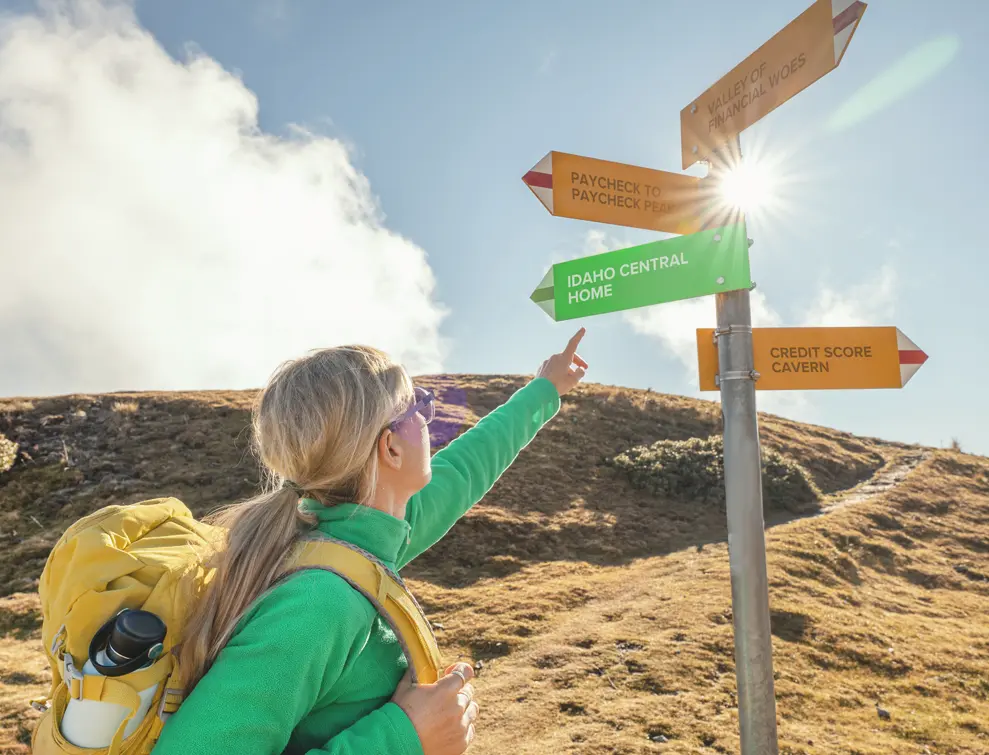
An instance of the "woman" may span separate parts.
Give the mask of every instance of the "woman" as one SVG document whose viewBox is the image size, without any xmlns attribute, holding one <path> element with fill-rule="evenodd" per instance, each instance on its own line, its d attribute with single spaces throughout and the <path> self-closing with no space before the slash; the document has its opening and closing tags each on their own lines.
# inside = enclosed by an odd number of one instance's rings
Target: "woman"
<svg viewBox="0 0 989 755">
<path fill-rule="evenodd" d="M 541 427 L 559 410 L 560 398 L 583 378 L 587 365 L 575 352 L 584 332 L 581 328 L 563 351 L 545 361 L 534 379 L 468 431 L 430 458 L 427 424 L 435 412 L 427 392 L 415 388 L 405 370 L 375 349 L 357 346 L 326 349 L 282 366 L 261 394 L 254 415 L 255 444 L 269 475 L 283 482 L 276 490 L 224 510 L 212 520 L 229 528 L 228 540 L 208 590 L 192 611 L 179 657 L 191 692 L 165 726 L 154 755 L 309 753 L 313 755 L 460 755 L 471 743 L 478 706 L 472 699 L 471 664 L 455 664 L 434 684 L 412 686 L 400 645 L 370 603 L 335 573 L 319 570 L 303 571 L 274 586 L 280 563 L 301 532 L 310 527 L 369 551 L 396 572 L 444 536 L 460 517 L 485 494 Z"/>
</svg>

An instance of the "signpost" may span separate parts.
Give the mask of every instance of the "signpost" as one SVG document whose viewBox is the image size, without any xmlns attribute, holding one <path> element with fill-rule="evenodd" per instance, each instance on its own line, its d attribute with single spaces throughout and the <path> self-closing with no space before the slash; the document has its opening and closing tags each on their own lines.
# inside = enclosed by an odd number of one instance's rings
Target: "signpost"
<svg viewBox="0 0 989 755">
<path fill-rule="evenodd" d="M 552 151 L 523 176 L 523 181 L 552 215 L 556 216 L 680 234 L 691 234 L 701 229 L 705 205 L 711 198 L 711 192 L 704 192 L 701 179 L 680 174 Z"/>
<path fill-rule="evenodd" d="M 743 223 L 576 259 L 553 265 L 532 294 L 531 299 L 556 321 L 561 321 L 714 294 L 720 292 L 751 287 L 747 240 Z"/>
<path fill-rule="evenodd" d="M 867 5 L 859 0 L 817 0 L 810 7 L 681 111 L 681 135 L 682 167 L 686 169 L 696 162 L 709 160 L 715 152 L 724 149 L 737 135 L 838 66 Z"/>
<path fill-rule="evenodd" d="M 927 359 L 927 355 L 895 327 L 846 327 L 824 328 L 809 327 L 805 328 L 753 328 L 752 335 L 754 369 L 759 375 L 755 385 L 757 390 L 897 389 L 903 388 Z M 697 329 L 697 339 L 700 385 L 702 391 L 718 391 L 718 353 L 713 336 L 714 329 Z"/>
<path fill-rule="evenodd" d="M 761 478 L 761 451 L 755 395 L 757 372 L 754 368 L 750 300 L 748 290 L 720 294 L 716 296 L 718 364 L 724 432 L 724 465 L 741 755 L 778 755 L 778 743 Z M 709 162 L 712 181 L 741 161 L 739 133 L 838 65 L 866 6 L 857 0 L 816 0 L 813 5 L 681 112 L 681 150 L 684 169 L 701 159 Z"/>
<path fill-rule="evenodd" d="M 682 168 L 700 161 L 709 163 L 708 176 L 702 179 L 550 151 L 523 179 L 552 215 L 688 235 L 554 265 L 530 298 L 557 321 L 714 294 L 718 328 L 698 330 L 698 357 L 702 390 L 720 390 L 724 430 L 724 465 L 741 755 L 778 755 L 778 749 L 761 478 L 761 455 L 755 390 L 866 388 L 902 388 L 928 357 L 895 328 L 751 328 L 749 242 L 744 221 L 729 222 L 715 200 L 722 175 L 742 161 L 738 134 L 839 65 L 867 5 L 859 0 L 815 0 L 808 9 L 680 112 Z"/>
</svg>

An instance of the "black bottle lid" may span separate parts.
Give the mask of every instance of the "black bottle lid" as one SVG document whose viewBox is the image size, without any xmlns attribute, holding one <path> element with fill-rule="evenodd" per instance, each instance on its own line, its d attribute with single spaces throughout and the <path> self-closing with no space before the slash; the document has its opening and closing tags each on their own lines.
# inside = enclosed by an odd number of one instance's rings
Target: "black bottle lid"
<svg viewBox="0 0 989 755">
<path fill-rule="evenodd" d="M 166 626 L 159 617 L 152 613 L 142 610 L 125 610 L 115 617 L 106 648 L 106 654 L 109 660 L 117 664 L 121 664 L 133 659 L 146 656 L 149 650 L 163 642 L 166 635 Z"/>
</svg>

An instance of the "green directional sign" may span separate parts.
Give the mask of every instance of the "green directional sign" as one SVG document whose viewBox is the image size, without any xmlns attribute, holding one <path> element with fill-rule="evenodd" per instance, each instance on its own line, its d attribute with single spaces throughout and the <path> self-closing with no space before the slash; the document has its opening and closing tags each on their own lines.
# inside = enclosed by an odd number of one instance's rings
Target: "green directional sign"
<svg viewBox="0 0 989 755">
<path fill-rule="evenodd" d="M 551 268 L 530 298 L 556 321 L 561 321 L 631 309 L 751 287 L 747 236 L 744 222 L 560 263 Z"/>
</svg>

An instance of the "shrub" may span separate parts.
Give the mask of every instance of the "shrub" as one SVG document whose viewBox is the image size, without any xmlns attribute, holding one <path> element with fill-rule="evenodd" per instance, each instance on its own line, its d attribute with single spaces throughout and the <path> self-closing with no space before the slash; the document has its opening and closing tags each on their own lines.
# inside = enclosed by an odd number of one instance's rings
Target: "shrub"
<svg viewBox="0 0 989 755">
<path fill-rule="evenodd" d="M 695 500 L 715 505 L 725 506 L 723 451 L 723 436 L 714 436 L 707 439 L 696 438 L 683 441 L 660 441 L 649 446 L 636 446 L 612 458 L 611 464 L 627 473 L 631 483 L 637 488 L 646 489 L 658 495 L 679 500 Z M 821 493 L 803 467 L 773 450 L 762 448 L 763 499 L 765 507 L 792 509 L 820 499 Z"/>
<path fill-rule="evenodd" d="M 0 473 L 5 472 L 12 468 L 15 462 L 18 449 L 18 444 L 6 438 L 4 435 L 0 434 Z"/>
</svg>

